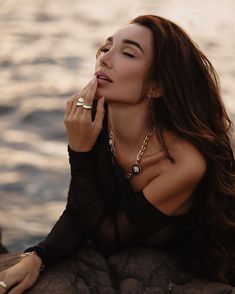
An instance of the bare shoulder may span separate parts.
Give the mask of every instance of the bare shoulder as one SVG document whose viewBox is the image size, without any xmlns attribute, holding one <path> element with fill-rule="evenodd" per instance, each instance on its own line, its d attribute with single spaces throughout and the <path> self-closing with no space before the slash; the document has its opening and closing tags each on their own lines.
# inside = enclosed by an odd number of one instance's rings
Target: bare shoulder
<svg viewBox="0 0 235 294">
<path fill-rule="evenodd" d="M 197 173 L 200 178 L 200 174 L 204 174 L 204 173 L 206 169 L 206 161 L 203 155 L 192 143 L 177 135 L 173 133 L 168 131 L 166 134 L 166 141 L 169 148 L 169 151 L 171 155 L 174 159 L 175 160 L 175 164 L 170 164 L 171 168 L 181 169 L 183 167 L 187 169 L 189 169 L 196 175 Z"/>
<path fill-rule="evenodd" d="M 166 214 L 171 215 L 185 212 L 186 206 L 193 192 L 205 173 L 206 169 L 206 161 L 200 151 L 191 143 L 171 133 L 167 133 L 165 139 L 170 154 L 176 162 L 172 163 L 168 160 L 164 160 L 161 166 L 160 173 L 154 177 L 151 181 L 147 183 L 143 190 L 145 197 L 156 207 Z"/>
</svg>

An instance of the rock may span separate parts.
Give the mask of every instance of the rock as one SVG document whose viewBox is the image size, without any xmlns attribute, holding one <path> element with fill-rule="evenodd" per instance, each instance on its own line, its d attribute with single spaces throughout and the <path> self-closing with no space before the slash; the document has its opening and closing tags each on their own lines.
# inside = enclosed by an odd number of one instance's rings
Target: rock
<svg viewBox="0 0 235 294">
<path fill-rule="evenodd" d="M 180 271 L 175 267 L 174 263 L 170 257 L 153 249 L 138 247 L 131 247 L 119 253 L 106 258 L 94 249 L 88 248 L 82 248 L 72 257 L 58 264 L 51 266 L 43 272 L 41 274 L 37 283 L 29 290 L 24 293 L 33 294 L 37 293 L 50 294 L 78 293 L 87 294 L 92 293 L 113 294 L 117 293 L 126 294 L 162 294 L 166 293 L 173 294 L 218 294 L 222 293 L 231 294 L 235 294 L 235 288 L 229 285 L 217 282 L 211 282 L 194 278 L 188 274 Z M 0 255 L 0 271 L 17 262 L 18 254 L 14 253 Z"/>
</svg>

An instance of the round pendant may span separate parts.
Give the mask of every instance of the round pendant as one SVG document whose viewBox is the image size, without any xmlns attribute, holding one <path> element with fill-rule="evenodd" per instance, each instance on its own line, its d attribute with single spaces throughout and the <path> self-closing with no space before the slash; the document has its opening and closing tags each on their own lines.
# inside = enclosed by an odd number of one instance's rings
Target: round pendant
<svg viewBox="0 0 235 294">
<path fill-rule="evenodd" d="M 131 169 L 134 174 L 137 175 L 141 173 L 142 171 L 142 170 L 141 166 L 137 163 L 133 164 Z"/>
</svg>

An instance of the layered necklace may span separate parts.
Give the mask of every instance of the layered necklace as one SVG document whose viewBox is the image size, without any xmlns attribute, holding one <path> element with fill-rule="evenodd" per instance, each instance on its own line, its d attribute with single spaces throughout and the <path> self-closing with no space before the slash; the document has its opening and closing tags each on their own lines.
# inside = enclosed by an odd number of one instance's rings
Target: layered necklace
<svg viewBox="0 0 235 294">
<path fill-rule="evenodd" d="M 148 132 L 145 137 L 141 147 L 137 155 L 136 160 L 132 165 L 130 170 L 125 176 L 126 179 L 130 179 L 134 176 L 141 174 L 143 169 L 140 163 L 142 158 L 145 151 L 150 138 L 152 135 L 155 129 L 154 127 L 153 131 L 151 128 Z M 116 154 L 114 137 L 112 129 L 111 130 L 109 136 L 109 144 L 111 151 L 115 158 L 116 158 Z"/>
</svg>

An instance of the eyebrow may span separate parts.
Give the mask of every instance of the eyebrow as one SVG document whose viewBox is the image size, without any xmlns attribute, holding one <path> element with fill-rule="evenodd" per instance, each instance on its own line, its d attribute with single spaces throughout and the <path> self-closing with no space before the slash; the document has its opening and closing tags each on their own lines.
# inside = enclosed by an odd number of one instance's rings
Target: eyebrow
<svg viewBox="0 0 235 294">
<path fill-rule="evenodd" d="M 144 54 L 144 50 L 143 49 L 140 45 L 140 44 L 133 40 L 127 39 L 123 39 L 122 42 L 126 44 L 134 45 L 135 46 L 139 49 L 140 49 L 143 54 Z M 110 41 L 111 42 L 113 41 L 113 37 L 108 37 L 106 41 Z"/>
</svg>

